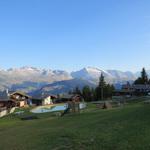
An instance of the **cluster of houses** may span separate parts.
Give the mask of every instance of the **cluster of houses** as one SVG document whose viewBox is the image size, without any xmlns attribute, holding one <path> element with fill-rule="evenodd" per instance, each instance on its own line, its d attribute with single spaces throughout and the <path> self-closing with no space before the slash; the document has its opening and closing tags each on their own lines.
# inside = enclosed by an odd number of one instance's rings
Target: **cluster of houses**
<svg viewBox="0 0 150 150">
<path fill-rule="evenodd" d="M 23 92 L 19 91 L 9 91 L 8 90 L 0 92 L 0 108 L 7 108 L 18 107 L 35 106 L 48 105 L 56 103 L 63 103 L 69 101 L 82 101 L 82 97 L 78 95 L 63 95 L 60 97 L 58 97 L 54 95 L 44 94 L 40 94 L 33 96 L 31 96 Z"/>
<path fill-rule="evenodd" d="M 113 95 L 116 96 L 124 96 L 129 97 L 134 96 L 149 95 L 150 95 L 150 84 L 130 84 L 128 83 L 124 85 L 123 84 L 122 89 L 118 90 L 115 90 Z"/>
</svg>

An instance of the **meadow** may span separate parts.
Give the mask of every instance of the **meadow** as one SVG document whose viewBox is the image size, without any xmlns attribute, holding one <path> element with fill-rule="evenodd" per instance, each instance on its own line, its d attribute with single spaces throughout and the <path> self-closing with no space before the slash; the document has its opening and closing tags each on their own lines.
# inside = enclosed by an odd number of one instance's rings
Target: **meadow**
<svg viewBox="0 0 150 150">
<path fill-rule="evenodd" d="M 39 118 L 38 119 L 25 121 L 21 120 L 22 115 L 17 115 L 13 114 L 6 117 L 0 119 L 0 150 L 150 150 L 150 104 L 144 104 L 142 97 L 140 100 L 129 103 L 122 107 L 118 107 L 110 109 L 105 110 L 99 109 L 93 104 L 88 104 L 88 108 L 80 113 L 74 114 L 69 114 L 62 117 L 57 116 L 55 113 L 48 113 L 35 115 Z M 26 108 L 24 115 L 31 115 Z"/>
</svg>

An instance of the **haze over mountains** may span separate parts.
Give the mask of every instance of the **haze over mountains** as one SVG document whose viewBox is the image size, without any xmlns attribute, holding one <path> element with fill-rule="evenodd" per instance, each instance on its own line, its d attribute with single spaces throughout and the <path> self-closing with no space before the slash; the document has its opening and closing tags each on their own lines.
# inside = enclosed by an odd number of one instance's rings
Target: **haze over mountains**
<svg viewBox="0 0 150 150">
<path fill-rule="evenodd" d="M 103 70 L 98 68 L 92 67 L 87 67 L 82 69 L 78 71 L 75 71 L 70 73 L 66 71 L 59 70 L 41 69 L 33 67 L 24 67 L 20 68 L 13 68 L 6 70 L 1 69 L 0 72 L 0 90 L 4 90 L 4 89 L 8 88 L 12 90 L 22 90 L 26 92 L 30 92 L 39 89 L 43 88 L 44 90 L 44 86 L 49 87 L 49 90 L 56 94 L 58 90 L 58 93 L 62 92 L 60 91 L 64 92 L 76 86 L 80 86 L 81 87 L 87 84 L 92 86 L 96 86 L 96 85 L 102 72 L 105 77 L 105 80 L 110 83 L 116 84 L 120 84 L 125 82 L 128 81 L 132 81 L 136 79 L 139 75 L 140 72 L 133 73 L 129 71 L 125 72 L 120 71 L 116 70 Z M 150 71 L 148 71 L 148 74 L 150 74 Z M 81 84 L 78 83 L 81 81 Z"/>
</svg>

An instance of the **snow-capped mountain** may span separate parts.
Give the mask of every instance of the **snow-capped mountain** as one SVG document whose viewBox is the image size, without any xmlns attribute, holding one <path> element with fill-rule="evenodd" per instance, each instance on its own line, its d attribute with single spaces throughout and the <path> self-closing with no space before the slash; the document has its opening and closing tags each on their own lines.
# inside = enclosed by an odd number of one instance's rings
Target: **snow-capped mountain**
<svg viewBox="0 0 150 150">
<path fill-rule="evenodd" d="M 86 67 L 88 68 L 84 68 L 78 71 L 74 72 L 71 73 L 71 74 L 73 78 L 80 78 L 86 80 L 90 80 L 94 82 L 97 82 L 98 81 L 101 74 L 103 74 L 105 77 L 107 81 L 109 81 L 113 80 L 113 76 L 108 72 L 104 70 L 98 68 L 92 67 Z"/>
<path fill-rule="evenodd" d="M 92 67 L 87 67 L 75 72 L 72 72 L 71 74 L 73 78 L 79 78 L 88 80 L 97 81 L 98 81 L 101 74 L 103 74 L 104 75 L 107 82 L 114 83 L 125 81 L 135 80 L 136 79 L 136 75 L 134 73 L 127 71 L 129 72 L 124 72 L 116 70 L 102 70 L 98 68 Z"/>
<path fill-rule="evenodd" d="M 43 85 L 43 83 L 48 84 L 48 83 L 52 83 L 56 81 L 59 81 L 72 79 L 72 77 L 68 72 L 59 70 L 41 69 L 33 67 L 24 67 L 20 68 L 11 68 L 7 70 L 0 70 L 0 87 L 1 91 L 3 89 L 9 88 L 13 85 L 14 88 L 15 84 L 18 88 L 18 85 L 21 85 L 25 83 L 26 86 L 30 87 L 30 85 L 29 83 L 33 83 L 31 85 L 34 83 L 38 83 Z M 27 84 L 28 83 L 28 86 Z"/>
<path fill-rule="evenodd" d="M 77 79 L 87 81 L 87 82 L 95 85 L 98 83 L 100 75 L 102 74 L 105 76 L 105 80 L 110 83 L 117 84 L 124 83 L 127 81 L 134 81 L 140 74 L 140 72 L 135 73 L 129 72 L 131 71 L 124 72 L 116 70 L 103 70 L 99 68 L 93 67 L 87 67 L 82 69 L 78 71 L 75 71 L 70 73 L 66 71 L 58 70 L 44 69 L 32 67 L 23 67 L 21 68 L 11 68 L 7 70 L 1 69 L 0 70 L 0 90 L 4 90 L 4 89 L 8 88 L 12 90 L 24 90 L 22 91 L 28 92 L 41 88 L 46 85 L 48 84 L 53 85 L 55 85 L 55 82 L 59 83 L 63 83 L 67 80 Z M 70 82 L 75 84 L 76 80 L 72 80 L 75 82 Z M 150 74 L 150 71 L 148 71 L 148 74 Z M 65 81 L 63 82 L 57 82 L 59 81 Z"/>
<path fill-rule="evenodd" d="M 135 74 L 129 71 L 124 72 L 117 70 L 107 70 L 107 72 L 108 72 L 112 75 L 115 80 L 114 81 L 116 82 L 121 81 L 119 82 L 124 81 L 130 81 L 131 79 L 131 81 L 136 79 L 136 78 Z"/>
</svg>

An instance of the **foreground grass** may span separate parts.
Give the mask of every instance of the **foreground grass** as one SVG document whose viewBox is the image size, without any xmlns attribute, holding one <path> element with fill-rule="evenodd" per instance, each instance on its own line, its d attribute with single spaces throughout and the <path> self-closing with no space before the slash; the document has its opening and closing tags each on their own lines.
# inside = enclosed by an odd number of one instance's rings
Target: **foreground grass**
<svg viewBox="0 0 150 150">
<path fill-rule="evenodd" d="M 81 114 L 69 115 L 62 117 L 57 117 L 49 113 L 40 115 L 38 115 L 39 119 L 30 121 L 21 121 L 19 117 L 13 115 L 0 119 L 0 150 L 63 150 L 150 150 L 150 105 L 145 105 L 140 102 L 134 104 L 128 105 L 123 108 L 118 108 L 107 110 L 98 110 L 95 106 L 91 106 Z"/>
</svg>

